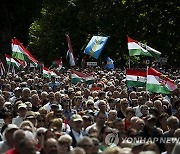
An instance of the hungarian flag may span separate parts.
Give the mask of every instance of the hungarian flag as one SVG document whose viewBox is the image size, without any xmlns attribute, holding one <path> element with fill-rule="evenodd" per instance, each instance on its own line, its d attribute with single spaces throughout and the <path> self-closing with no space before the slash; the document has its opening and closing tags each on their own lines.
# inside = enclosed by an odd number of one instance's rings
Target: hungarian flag
<svg viewBox="0 0 180 154">
<path fill-rule="evenodd" d="M 57 62 L 57 66 L 58 70 L 61 70 L 62 68 L 62 57 L 60 57 L 60 58 Z"/>
<path fill-rule="evenodd" d="M 128 38 L 128 44 L 129 56 L 137 56 L 135 55 L 147 56 L 157 58 L 159 58 L 161 54 L 160 52 L 144 44 L 132 39 L 129 37 Z"/>
<path fill-rule="evenodd" d="M 95 80 L 92 73 L 87 74 L 73 70 L 71 70 L 71 82 L 77 84 L 75 83 L 81 82 L 82 83 L 91 84 L 95 82 Z"/>
<path fill-rule="evenodd" d="M 51 78 L 52 76 L 56 77 L 58 75 L 56 73 L 52 71 L 45 67 L 43 67 L 43 77 L 46 78 Z"/>
<path fill-rule="evenodd" d="M 147 79 L 146 90 L 151 92 L 158 93 L 167 94 L 171 94 L 177 87 L 177 86 L 174 82 L 174 81 L 170 79 L 166 76 L 154 69 L 150 67 L 149 69 L 148 67 L 147 74 Z"/>
<path fill-rule="evenodd" d="M 21 64 L 17 62 L 14 58 L 12 58 L 8 55 L 6 55 L 6 60 L 8 65 L 10 65 L 15 66 L 18 70 Z"/>
<path fill-rule="evenodd" d="M 0 59 L 0 76 L 1 76 L 5 75 L 6 71 L 4 65 L 1 61 Z"/>
<path fill-rule="evenodd" d="M 43 68 L 43 77 L 46 78 L 50 78 L 50 70 L 48 68 L 44 67 Z"/>
<path fill-rule="evenodd" d="M 69 61 L 70 66 L 75 66 L 75 57 L 74 56 L 72 47 L 69 35 L 66 34 L 66 36 L 65 34 L 68 45 L 68 49 L 66 57 L 70 60 Z"/>
<path fill-rule="evenodd" d="M 126 70 L 126 83 L 128 87 L 142 87 L 146 85 L 146 71 L 141 70 L 127 69 Z"/>
<path fill-rule="evenodd" d="M 37 66 L 37 64 L 38 62 L 28 50 L 15 38 L 16 39 L 12 39 L 12 52 L 13 50 L 12 55 L 12 57 L 15 58 L 25 61 L 29 62 L 36 66 Z"/>
</svg>

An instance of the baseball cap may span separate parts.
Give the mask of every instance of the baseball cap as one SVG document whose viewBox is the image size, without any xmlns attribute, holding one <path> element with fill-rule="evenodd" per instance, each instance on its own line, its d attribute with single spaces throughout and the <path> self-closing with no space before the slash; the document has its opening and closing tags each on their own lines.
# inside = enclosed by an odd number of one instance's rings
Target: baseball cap
<svg viewBox="0 0 180 154">
<path fill-rule="evenodd" d="M 75 114 L 71 116 L 71 120 L 74 122 L 79 121 L 83 121 L 82 117 L 80 116 L 82 115 L 76 114 Z"/>
<path fill-rule="evenodd" d="M 13 90 L 15 91 L 22 90 L 22 88 L 18 87 L 17 87 Z"/>
<path fill-rule="evenodd" d="M 23 103 L 22 103 L 18 105 L 18 109 L 23 108 L 25 108 L 26 110 L 27 106 L 27 105 Z"/>
<path fill-rule="evenodd" d="M 25 118 L 26 119 L 36 118 L 36 116 L 34 112 L 32 111 L 27 111 Z"/>
</svg>

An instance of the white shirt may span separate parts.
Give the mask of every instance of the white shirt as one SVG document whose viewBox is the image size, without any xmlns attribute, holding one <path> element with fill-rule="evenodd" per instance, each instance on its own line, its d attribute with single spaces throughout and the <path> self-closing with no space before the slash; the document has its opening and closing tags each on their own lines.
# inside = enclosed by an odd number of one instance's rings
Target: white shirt
<svg viewBox="0 0 180 154">
<path fill-rule="evenodd" d="M 51 110 L 51 105 L 53 105 L 49 102 L 42 107 L 46 110 L 48 111 L 46 112 L 50 112 Z M 58 103 L 59 109 L 60 110 L 62 110 L 62 106 L 59 104 Z"/>
<path fill-rule="evenodd" d="M 140 106 L 137 106 L 133 108 L 135 111 L 135 115 L 139 117 L 143 116 L 142 115 L 141 111 L 140 110 Z"/>
<path fill-rule="evenodd" d="M 20 125 L 23 121 L 23 117 L 17 116 L 14 121 L 13 124 L 17 125 L 19 128 Z"/>
<path fill-rule="evenodd" d="M 79 133 L 75 131 L 72 129 L 72 132 L 77 142 L 79 142 L 79 141 L 83 136 L 81 132 Z"/>
</svg>

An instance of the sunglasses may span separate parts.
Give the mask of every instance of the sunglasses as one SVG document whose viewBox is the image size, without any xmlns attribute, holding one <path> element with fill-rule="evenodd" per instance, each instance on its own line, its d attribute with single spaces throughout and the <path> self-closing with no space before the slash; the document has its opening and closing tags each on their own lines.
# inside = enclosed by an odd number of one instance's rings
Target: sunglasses
<svg viewBox="0 0 180 154">
<path fill-rule="evenodd" d="M 38 122 L 45 122 L 45 120 L 43 119 L 38 119 Z"/>
<path fill-rule="evenodd" d="M 44 136 L 44 133 L 42 133 L 38 132 L 37 135 L 38 136 Z"/>
</svg>

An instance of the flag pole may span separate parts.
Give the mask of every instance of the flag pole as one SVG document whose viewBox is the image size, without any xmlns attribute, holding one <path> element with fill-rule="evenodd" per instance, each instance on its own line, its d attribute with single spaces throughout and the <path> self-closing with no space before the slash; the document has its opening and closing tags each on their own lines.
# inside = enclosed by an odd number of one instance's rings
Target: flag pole
<svg viewBox="0 0 180 154">
<path fill-rule="evenodd" d="M 130 68 L 130 56 L 129 58 L 129 70 Z"/>
</svg>

